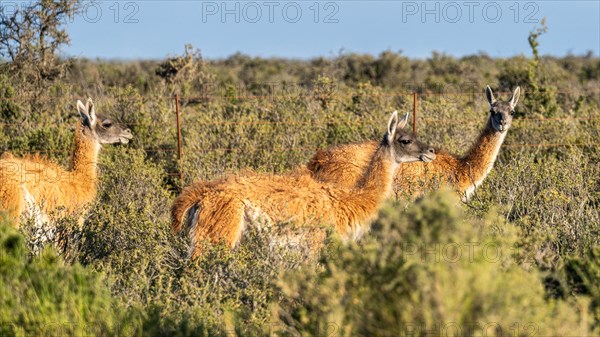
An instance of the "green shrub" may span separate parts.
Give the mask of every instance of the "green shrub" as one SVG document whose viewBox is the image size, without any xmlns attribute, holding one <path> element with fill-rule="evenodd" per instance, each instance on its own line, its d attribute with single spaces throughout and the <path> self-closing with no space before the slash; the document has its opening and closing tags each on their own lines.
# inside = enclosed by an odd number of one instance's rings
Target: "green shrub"
<svg viewBox="0 0 600 337">
<path fill-rule="evenodd" d="M 593 326 L 596 331 L 600 331 L 600 247 L 595 246 L 580 256 L 573 256 L 567 260 L 564 270 L 568 285 L 565 292 L 572 289 L 576 295 L 584 294 L 591 297 L 590 309 L 595 318 Z"/>
<path fill-rule="evenodd" d="M 15 95 L 14 88 L 10 84 L 7 76 L 3 74 L 0 77 L 0 116 L 4 122 L 13 122 L 17 120 L 21 117 L 21 111 L 18 105 L 12 100 Z"/>
<path fill-rule="evenodd" d="M 0 335 L 5 336 L 49 336 L 86 335 L 119 336 L 130 328 L 133 319 L 122 306 L 112 298 L 104 277 L 78 264 L 68 265 L 51 249 L 44 250 L 39 256 L 29 259 L 24 238 L 7 223 L 1 222 L 0 227 L 0 301 Z"/>
<path fill-rule="evenodd" d="M 384 208 L 374 226 L 374 235 L 357 244 L 341 247 L 337 253 L 322 260 L 324 271 L 304 270 L 290 274 L 279 284 L 289 299 L 279 306 L 278 317 L 281 331 L 293 335 L 316 336 L 326 333 L 341 336 L 454 335 L 553 335 L 560 334 L 587 335 L 585 300 L 571 304 L 544 299 L 544 290 L 539 273 L 526 271 L 513 261 L 517 231 L 492 212 L 482 219 L 465 215 L 456 198 L 445 192 L 438 192 L 403 211 L 393 203 Z"/>
<path fill-rule="evenodd" d="M 578 148 L 568 148 L 553 155 L 547 154 L 542 155 L 520 151 L 505 152 L 501 161 L 492 172 L 472 202 L 473 207 L 493 208 L 499 206 L 506 218 L 524 231 L 521 241 L 530 247 L 522 252 L 522 262 L 528 265 L 535 264 L 544 269 L 557 267 L 562 259 L 574 254 L 580 255 L 599 246 L 598 237 L 600 230 L 600 213 L 598 207 L 600 200 L 600 195 L 597 190 L 587 188 L 600 185 L 600 171 L 597 164 L 597 155 Z"/>
</svg>

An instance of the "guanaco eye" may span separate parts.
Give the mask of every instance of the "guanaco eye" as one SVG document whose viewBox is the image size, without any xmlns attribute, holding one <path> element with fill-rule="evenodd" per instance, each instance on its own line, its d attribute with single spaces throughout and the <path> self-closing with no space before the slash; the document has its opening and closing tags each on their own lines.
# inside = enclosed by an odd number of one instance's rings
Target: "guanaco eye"
<svg viewBox="0 0 600 337">
<path fill-rule="evenodd" d="M 107 120 L 103 122 L 102 125 L 103 127 L 108 128 L 112 126 L 112 122 L 108 120 Z"/>
<path fill-rule="evenodd" d="M 401 139 L 398 141 L 402 144 L 407 145 L 411 143 L 413 141 L 409 140 L 405 140 Z"/>
</svg>

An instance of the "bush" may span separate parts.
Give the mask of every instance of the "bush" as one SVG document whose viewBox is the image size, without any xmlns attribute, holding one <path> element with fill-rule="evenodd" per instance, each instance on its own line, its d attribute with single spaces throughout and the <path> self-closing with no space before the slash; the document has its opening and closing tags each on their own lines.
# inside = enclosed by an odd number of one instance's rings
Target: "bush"
<svg viewBox="0 0 600 337">
<path fill-rule="evenodd" d="M 585 187 L 600 185 L 600 173 L 594 154 L 577 148 L 571 148 L 552 155 L 546 154 L 542 156 L 530 153 L 516 152 L 502 156 L 503 162 L 493 170 L 485 185 L 478 192 L 472 203 L 473 207 L 486 209 L 499 206 L 507 219 L 525 232 L 520 241 L 530 247 L 522 252 L 521 262 L 526 265 L 534 264 L 545 270 L 557 268 L 563 259 L 573 254 L 579 255 L 598 246 L 598 233 L 600 229 L 600 213 L 598 208 L 600 197 L 599 191 Z"/>
<path fill-rule="evenodd" d="M 581 256 L 573 256 L 567 260 L 564 270 L 567 281 L 565 289 L 565 293 L 572 288 L 577 295 L 583 294 L 591 297 L 590 309 L 595 319 L 593 326 L 596 332 L 600 330 L 600 247 L 595 247 L 590 249 Z"/>
<path fill-rule="evenodd" d="M 292 335 L 316 336 L 326 333 L 341 336 L 355 336 L 440 335 L 525 335 L 588 334 L 584 299 L 571 304 L 544 299 L 544 290 L 539 273 L 526 271 L 515 263 L 512 256 L 516 248 L 517 230 L 492 212 L 483 219 L 465 215 L 456 198 L 447 192 L 438 192 L 402 212 L 398 204 L 390 204 L 382 210 L 374 228 L 374 235 L 357 244 L 341 247 L 337 253 L 322 260 L 324 271 L 303 270 L 290 274 L 279 283 L 289 300 L 279 306 L 279 322 L 282 332 Z"/>
<path fill-rule="evenodd" d="M 39 256 L 29 259 L 24 238 L 6 222 L 1 222 L 0 227 L 0 301 L 0 335 L 5 336 L 57 336 L 94 334 L 105 336 L 119 336 L 130 327 L 133 317 L 117 302 L 112 297 L 104 277 L 78 264 L 70 265 L 65 263 L 53 249 L 46 249 Z"/>
</svg>

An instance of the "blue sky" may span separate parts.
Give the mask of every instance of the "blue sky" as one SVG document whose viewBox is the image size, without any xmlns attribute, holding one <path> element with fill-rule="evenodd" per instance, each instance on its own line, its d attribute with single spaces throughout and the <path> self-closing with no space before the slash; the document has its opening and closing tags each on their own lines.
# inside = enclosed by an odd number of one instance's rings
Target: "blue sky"
<svg viewBox="0 0 600 337">
<path fill-rule="evenodd" d="M 539 40 L 541 53 L 561 56 L 569 53 L 582 54 L 590 50 L 596 55 L 600 55 L 600 1 L 338 1 L 164 1 L 98 1 L 86 4 L 84 14 L 77 17 L 67 27 L 72 40 L 70 46 L 64 49 L 64 53 L 78 57 L 118 59 L 154 59 L 182 53 L 184 45 L 189 43 L 200 49 L 206 58 L 223 58 L 238 51 L 251 56 L 305 58 L 336 55 L 339 51 L 378 54 L 384 50 L 403 51 L 404 55 L 416 58 L 429 57 L 433 50 L 459 56 L 484 52 L 496 58 L 522 54 L 530 55 L 527 35 L 543 17 L 547 17 L 548 33 Z"/>
</svg>

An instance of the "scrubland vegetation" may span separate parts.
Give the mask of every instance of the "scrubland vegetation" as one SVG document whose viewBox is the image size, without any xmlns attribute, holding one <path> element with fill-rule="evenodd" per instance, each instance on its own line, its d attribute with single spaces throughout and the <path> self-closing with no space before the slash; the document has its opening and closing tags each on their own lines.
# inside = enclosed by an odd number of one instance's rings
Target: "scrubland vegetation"
<svg viewBox="0 0 600 337">
<path fill-rule="evenodd" d="M 201 335 L 368 336 L 433 335 L 590 336 L 600 334 L 600 146 L 600 60 L 597 56 L 537 57 L 537 44 L 532 43 L 533 55 L 499 59 L 482 54 L 459 58 L 437 53 L 426 59 L 410 59 L 392 51 L 377 56 L 348 54 L 309 60 L 260 59 L 238 54 L 222 60 L 203 60 L 199 52 L 188 47 L 183 55 L 156 61 L 114 62 L 97 60 L 49 58 L 40 64 L 34 47 L 17 60 L 0 53 L 6 61 L 0 64 L 0 150 L 19 155 L 38 151 L 66 167 L 73 143 L 73 128 L 78 119 L 74 102 L 91 95 L 99 112 L 119 119 L 130 127 L 135 137 L 129 145 L 104 148 L 100 158 L 100 191 L 81 228 L 73 217 L 58 221 L 60 243 L 40 247 L 27 223 L 18 232 L 4 221 L 0 227 L 0 334 L 8 336 L 197 336 Z M 217 244 L 196 261 L 186 261 L 187 237 L 173 235 L 169 228 L 168 209 L 179 188 L 177 151 L 174 93 L 181 97 L 185 184 L 197 179 L 211 179 L 244 169 L 280 173 L 305 164 L 317 148 L 381 137 L 386 116 L 393 110 L 412 111 L 412 92 L 419 92 L 417 133 L 422 140 L 455 153 L 464 153 L 483 127 L 489 109 L 482 90 L 489 83 L 496 92 L 508 92 L 519 84 L 523 90 L 514 121 L 493 170 L 469 203 L 463 203 L 448 190 L 436 191 L 417 201 L 403 194 L 383 207 L 371 233 L 359 242 L 346 245 L 333 235 L 317 257 L 301 247 L 271 245 L 270 238 L 278 228 L 252 229 L 239 248 L 231 251 Z"/>
</svg>

